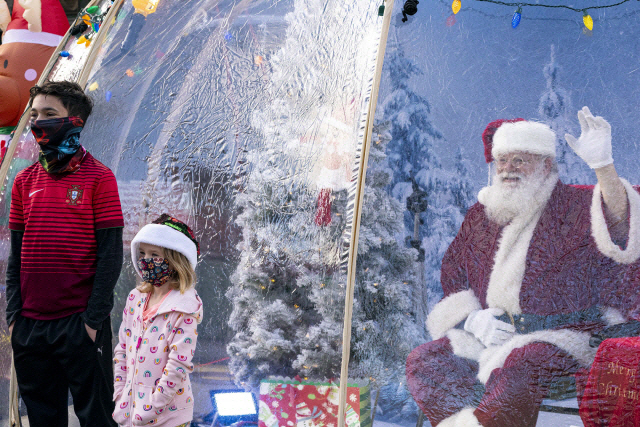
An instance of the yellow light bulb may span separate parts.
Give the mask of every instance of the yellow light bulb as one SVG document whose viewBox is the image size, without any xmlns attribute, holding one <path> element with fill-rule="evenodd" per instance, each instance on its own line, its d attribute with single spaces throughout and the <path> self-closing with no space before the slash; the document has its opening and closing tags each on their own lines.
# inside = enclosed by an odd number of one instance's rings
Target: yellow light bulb
<svg viewBox="0 0 640 427">
<path fill-rule="evenodd" d="M 160 0 L 132 0 L 133 7 L 135 8 L 135 13 L 141 14 L 146 17 L 150 14 L 154 13 L 158 6 Z"/>
<path fill-rule="evenodd" d="M 586 11 L 583 11 L 584 15 L 583 16 L 583 22 L 586 28 L 591 31 L 593 28 L 593 20 L 591 16 Z"/>
<path fill-rule="evenodd" d="M 461 7 L 461 0 L 454 0 L 451 7 L 454 14 L 456 14 L 460 11 Z"/>
</svg>

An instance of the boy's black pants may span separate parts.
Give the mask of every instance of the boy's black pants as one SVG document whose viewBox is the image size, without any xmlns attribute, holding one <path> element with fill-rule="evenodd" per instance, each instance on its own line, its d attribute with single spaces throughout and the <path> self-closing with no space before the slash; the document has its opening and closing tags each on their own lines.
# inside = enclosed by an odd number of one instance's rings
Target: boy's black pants
<svg viewBox="0 0 640 427">
<path fill-rule="evenodd" d="M 64 318 L 53 320 L 35 320 L 19 316 L 14 325 L 11 340 L 19 389 L 27 410 L 30 427 L 68 427 L 68 390 L 72 394 L 75 413 L 83 427 L 117 426 L 112 417 L 114 403 L 112 399 L 114 391 L 110 318 L 106 318 L 93 343 L 86 330 L 79 313 Z"/>
</svg>

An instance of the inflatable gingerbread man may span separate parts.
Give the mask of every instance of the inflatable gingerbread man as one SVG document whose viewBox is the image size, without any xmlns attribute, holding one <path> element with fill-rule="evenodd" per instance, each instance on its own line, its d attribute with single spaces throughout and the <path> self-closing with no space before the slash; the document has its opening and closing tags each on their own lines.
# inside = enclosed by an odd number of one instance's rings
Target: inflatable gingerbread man
<svg viewBox="0 0 640 427">
<path fill-rule="evenodd" d="M 2 43 L 0 47 L 0 159 L 4 157 L 9 143 L 10 134 L 18 123 L 29 99 L 29 89 L 36 84 L 44 68 L 69 27 L 67 18 L 59 0 L 15 0 L 13 6 L 13 11 L 10 17 L 6 0 L 0 0 L 0 30 L 2 30 Z"/>
</svg>

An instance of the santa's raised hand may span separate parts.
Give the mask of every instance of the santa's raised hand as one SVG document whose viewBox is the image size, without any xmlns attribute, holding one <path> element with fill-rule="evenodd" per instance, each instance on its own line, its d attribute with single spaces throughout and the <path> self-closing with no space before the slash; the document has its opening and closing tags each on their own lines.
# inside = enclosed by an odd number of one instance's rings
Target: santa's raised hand
<svg viewBox="0 0 640 427">
<path fill-rule="evenodd" d="M 584 106 L 578 113 L 578 118 L 581 128 L 581 135 L 577 140 L 572 134 L 565 134 L 565 138 L 570 147 L 576 152 L 576 154 L 586 162 L 591 169 L 598 169 L 613 163 L 611 137 L 611 126 L 605 119 L 599 116 L 593 116 L 588 107 Z"/>
<path fill-rule="evenodd" d="M 605 206 L 604 212 L 610 227 L 609 232 L 621 241 L 627 240 L 629 233 L 628 208 L 629 204 L 627 192 L 614 167 L 612 154 L 611 131 L 611 126 L 605 119 L 599 116 L 594 116 L 586 106 L 577 113 L 581 128 L 581 136 L 577 139 L 569 134 L 565 134 L 565 139 L 570 146 L 595 172 Z M 629 185 L 629 192 L 636 192 Z"/>
</svg>

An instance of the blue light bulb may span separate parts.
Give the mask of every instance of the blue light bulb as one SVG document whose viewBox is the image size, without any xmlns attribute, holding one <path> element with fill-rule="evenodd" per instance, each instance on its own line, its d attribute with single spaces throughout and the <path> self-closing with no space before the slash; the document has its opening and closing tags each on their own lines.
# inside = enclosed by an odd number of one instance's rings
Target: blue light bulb
<svg viewBox="0 0 640 427">
<path fill-rule="evenodd" d="M 518 7 L 512 18 L 512 22 L 511 24 L 513 29 L 517 28 L 520 23 L 521 19 L 521 14 L 522 10 L 521 7 Z"/>
</svg>

